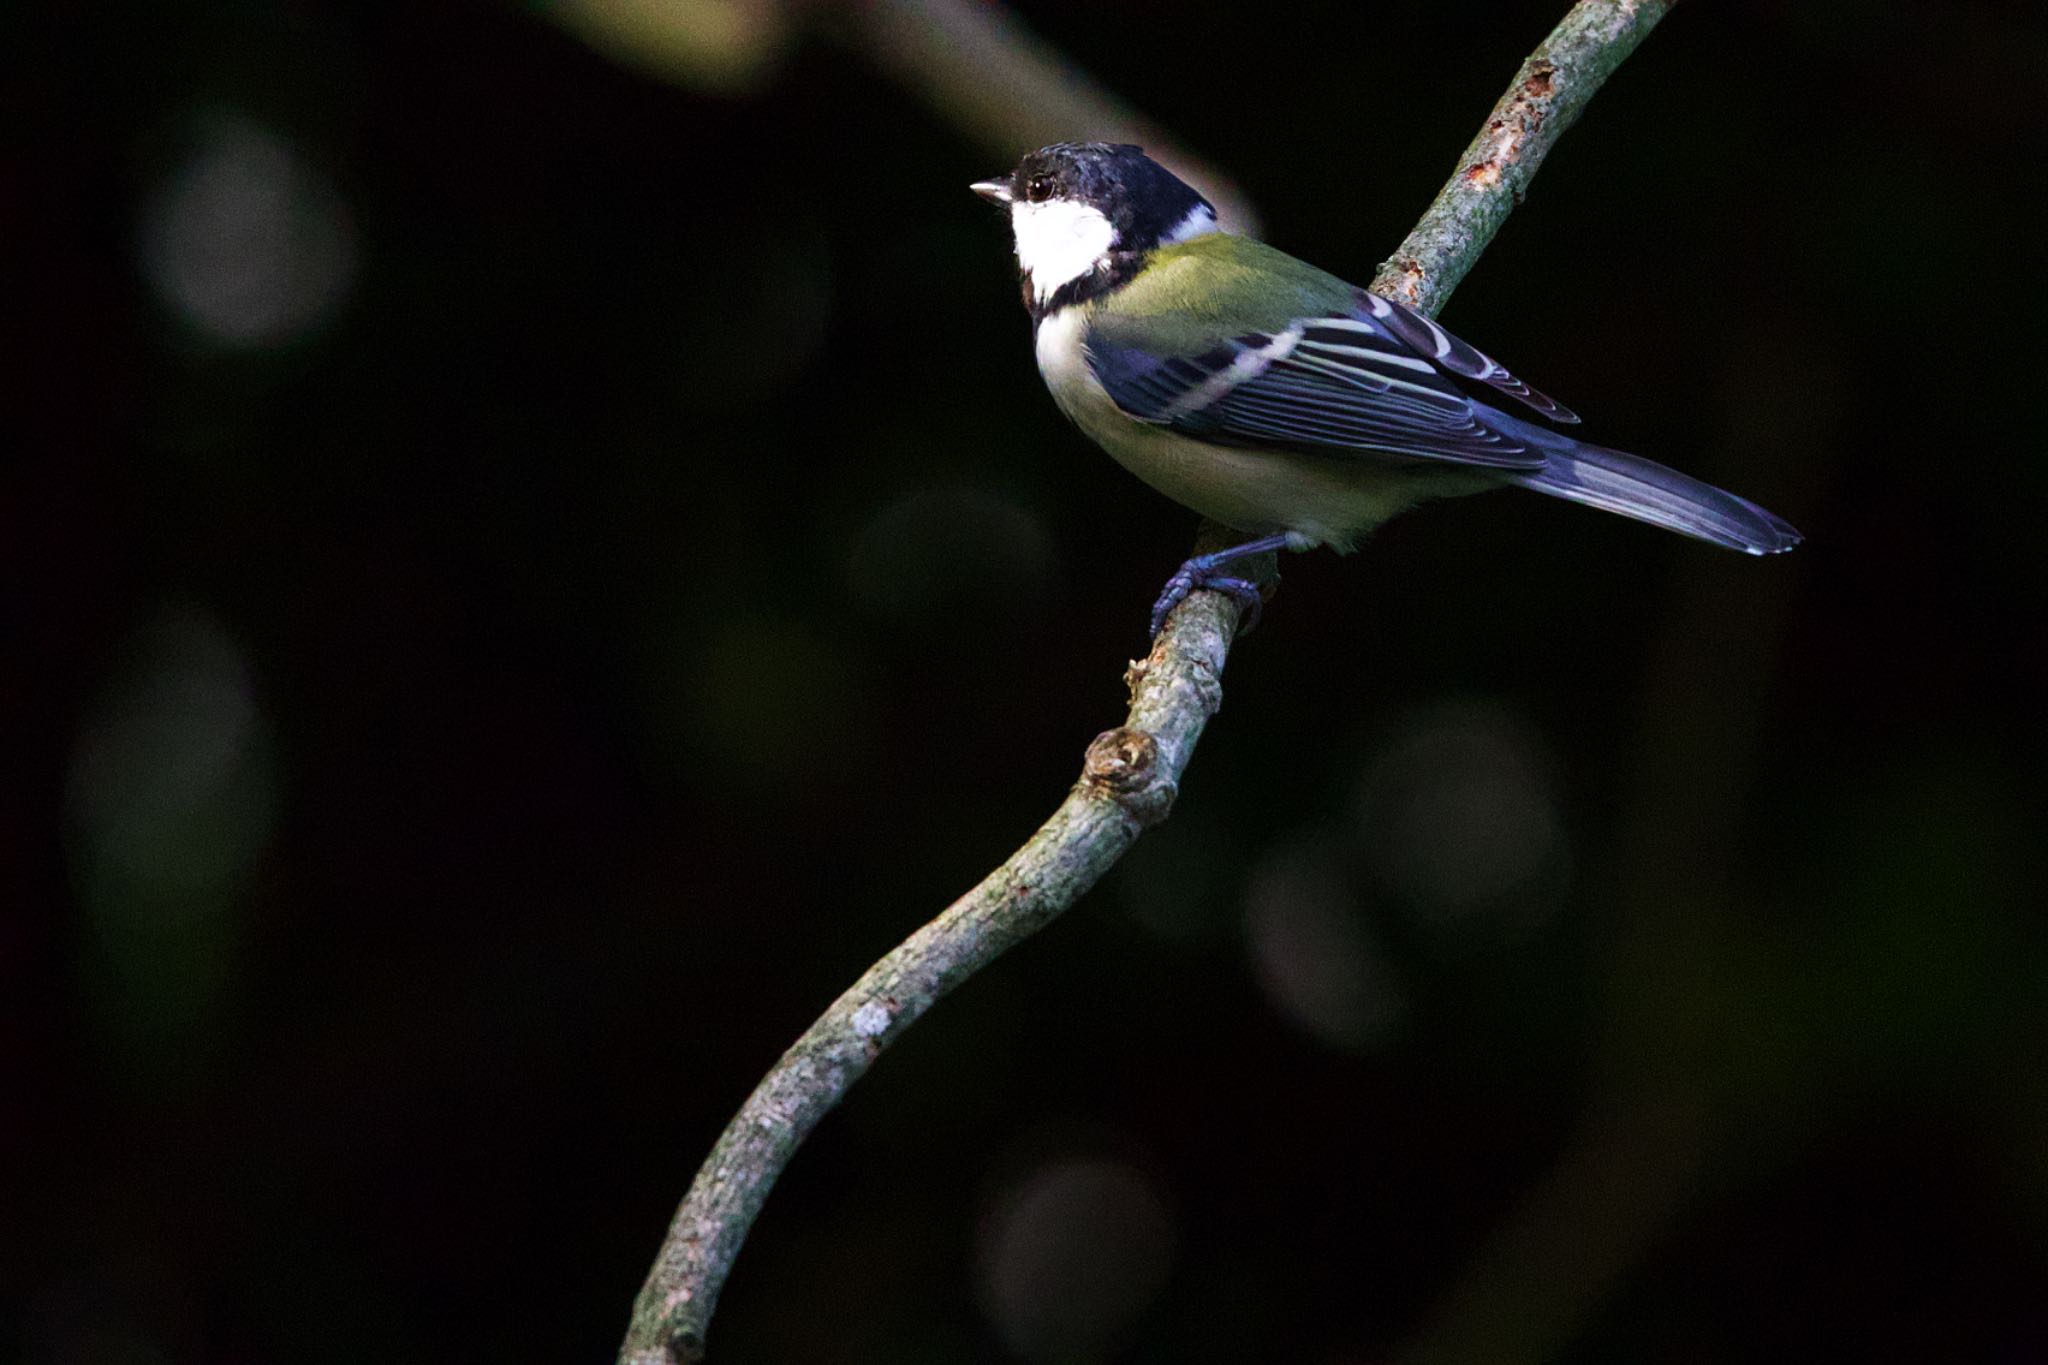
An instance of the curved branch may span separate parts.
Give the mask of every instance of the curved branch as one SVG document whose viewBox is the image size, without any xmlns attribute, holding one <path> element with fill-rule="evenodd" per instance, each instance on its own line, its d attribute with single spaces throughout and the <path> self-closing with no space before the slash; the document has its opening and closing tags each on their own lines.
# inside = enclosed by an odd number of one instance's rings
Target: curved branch
<svg viewBox="0 0 2048 1365">
<path fill-rule="evenodd" d="M 888 1045 L 948 991 L 1059 915 L 1121 857 L 1145 826 L 1165 818 L 1200 732 L 1221 702 L 1220 674 L 1238 624 L 1239 606 L 1221 594 L 1202 592 L 1179 608 L 1147 658 L 1126 671 L 1132 702 L 1124 726 L 1102 733 L 1088 748 L 1081 778 L 1049 820 L 1007 862 L 878 962 L 831 1005 L 770 1070 L 723 1133 L 694 1180 L 639 1297 L 621 1359 L 634 1365 L 661 1365 L 700 1359 L 704 1334 L 726 1274 L 775 1179 L 807 1135 Z"/>
<path fill-rule="evenodd" d="M 1198 737 L 1221 702 L 1221 674 L 1238 622 L 1238 606 L 1218 593 L 1196 592 L 1176 610 L 1148 656 L 1127 671 L 1132 704 L 1125 723 L 1090 744 L 1081 778 L 1051 818 L 1003 865 L 874 965 L 811 1026 L 768 1072 L 720 1137 L 685 1196 L 638 1298 L 619 1360 L 626 1365 L 677 1365 L 702 1359 L 705 1335 L 726 1277 L 773 1184 L 805 1138 L 891 1042 L 946 993 L 1062 913 L 1113 865 L 1146 827 L 1166 817 Z M 1436 313 L 1508 215 L 1551 145 L 1668 8 L 1663 0 L 1581 0 L 1525 64 L 1445 188 L 1373 283 L 1373 290 Z"/>
</svg>

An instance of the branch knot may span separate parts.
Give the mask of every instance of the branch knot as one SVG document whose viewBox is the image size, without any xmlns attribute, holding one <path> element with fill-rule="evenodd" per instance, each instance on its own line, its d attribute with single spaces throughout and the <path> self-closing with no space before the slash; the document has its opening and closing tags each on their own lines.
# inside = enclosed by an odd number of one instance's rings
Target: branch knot
<svg viewBox="0 0 2048 1365">
<path fill-rule="evenodd" d="M 1101 733 L 1087 748 L 1081 784 L 1112 799 L 1143 826 L 1165 819 L 1177 795 L 1177 786 L 1161 769 L 1158 741 L 1148 731 L 1125 725 Z"/>
</svg>

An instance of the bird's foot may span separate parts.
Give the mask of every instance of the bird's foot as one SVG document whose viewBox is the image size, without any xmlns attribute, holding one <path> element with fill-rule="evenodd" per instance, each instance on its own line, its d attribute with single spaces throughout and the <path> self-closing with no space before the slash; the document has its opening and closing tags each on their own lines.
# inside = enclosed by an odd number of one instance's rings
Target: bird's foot
<svg viewBox="0 0 2048 1365">
<path fill-rule="evenodd" d="M 1190 558 L 1170 577 L 1152 609 L 1151 636 L 1156 639 L 1171 612 L 1194 591 L 1205 589 L 1224 593 L 1239 603 L 1242 613 L 1237 634 L 1242 635 L 1257 625 L 1264 601 L 1259 585 L 1248 579 L 1218 572 L 1226 565 L 1261 553 L 1286 548 L 1305 549 L 1310 542 L 1290 534 L 1275 534 Z"/>
<path fill-rule="evenodd" d="M 1261 617 L 1263 597 L 1257 585 L 1243 578 L 1215 574 L 1213 566 L 1202 566 L 1202 556 L 1185 562 L 1168 580 L 1152 609 L 1150 633 L 1154 639 L 1159 635 L 1172 611 L 1193 592 L 1204 589 L 1224 593 L 1239 603 L 1242 614 L 1237 634 L 1242 635 L 1255 627 Z"/>
</svg>

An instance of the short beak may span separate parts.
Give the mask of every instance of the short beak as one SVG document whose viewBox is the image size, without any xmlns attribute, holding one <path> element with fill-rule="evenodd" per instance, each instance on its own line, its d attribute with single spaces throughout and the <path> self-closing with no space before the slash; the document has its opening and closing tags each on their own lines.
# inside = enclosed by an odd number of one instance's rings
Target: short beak
<svg viewBox="0 0 2048 1365">
<path fill-rule="evenodd" d="M 971 184 L 969 188 L 979 196 L 993 204 L 1007 207 L 1012 201 L 1012 193 L 1007 179 L 992 179 Z"/>
</svg>

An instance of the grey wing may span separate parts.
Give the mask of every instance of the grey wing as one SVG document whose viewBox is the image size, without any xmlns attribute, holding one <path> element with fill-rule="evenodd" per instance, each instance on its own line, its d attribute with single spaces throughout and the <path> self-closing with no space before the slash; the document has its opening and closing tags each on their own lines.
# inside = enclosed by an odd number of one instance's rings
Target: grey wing
<svg viewBox="0 0 2048 1365">
<path fill-rule="evenodd" d="M 1162 356 L 1091 334 L 1086 344 L 1091 369 L 1115 403 L 1135 418 L 1223 444 L 1282 447 L 1325 454 L 1367 452 L 1512 470 L 1541 470 L 1546 459 L 1513 436 L 1484 423 L 1479 408 L 1435 365 L 1370 316 L 1342 314 L 1300 319 L 1275 334 L 1247 333 L 1193 356 Z"/>
</svg>

